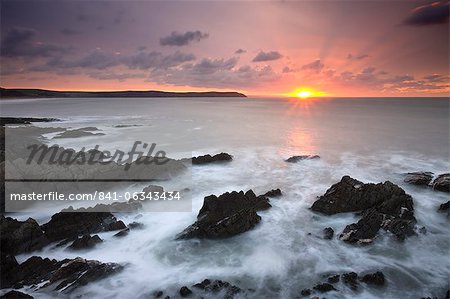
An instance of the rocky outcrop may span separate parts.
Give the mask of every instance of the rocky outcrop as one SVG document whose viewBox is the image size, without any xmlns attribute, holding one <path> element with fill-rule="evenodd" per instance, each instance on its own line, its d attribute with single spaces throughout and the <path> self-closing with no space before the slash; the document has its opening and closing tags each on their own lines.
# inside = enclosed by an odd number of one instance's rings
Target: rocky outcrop
<svg viewBox="0 0 450 299">
<path fill-rule="evenodd" d="M 323 230 L 323 238 L 327 240 L 331 240 L 332 239 L 334 235 L 334 230 L 330 227 L 328 227 Z"/>
<path fill-rule="evenodd" d="M 333 285 L 332 285 L 328 283 L 320 283 L 313 287 L 313 289 L 318 291 L 322 293 L 324 292 L 335 291 L 337 291 L 336 290 Z"/>
<path fill-rule="evenodd" d="M 433 178 L 433 173 L 431 172 L 410 172 L 412 173 L 407 173 L 404 179 L 404 182 L 415 185 L 428 186 L 431 182 Z"/>
<path fill-rule="evenodd" d="M 77 238 L 69 247 L 69 248 L 74 250 L 89 249 L 94 247 L 98 244 L 103 242 L 103 240 L 97 235 L 92 236 L 88 235 L 84 235 L 80 238 Z"/>
<path fill-rule="evenodd" d="M 322 196 L 312 205 L 311 210 L 329 215 L 346 212 L 361 212 L 362 218 L 356 223 L 351 224 L 346 227 L 339 238 L 345 242 L 362 244 L 369 243 L 373 240 L 381 228 L 394 234 L 398 239 L 402 240 L 414 234 L 414 229 L 416 222 L 414 215 L 413 202 L 411 196 L 398 186 L 388 181 L 387 182 L 375 184 L 371 183 L 365 184 L 348 176 L 344 176 L 340 182 L 335 184 Z"/>
<path fill-rule="evenodd" d="M 206 279 L 199 283 L 198 283 L 192 286 L 194 287 L 203 290 L 206 292 L 211 293 L 216 293 L 223 292 L 225 293 L 223 298 L 233 298 L 234 296 L 242 291 L 240 288 L 225 281 L 219 280 L 214 280 Z"/>
<path fill-rule="evenodd" d="M 385 284 L 385 279 L 384 274 L 380 271 L 376 271 L 378 272 L 371 273 L 364 275 L 361 279 L 362 282 L 373 285 L 381 286 Z"/>
<path fill-rule="evenodd" d="M 15 290 L 11 290 L 13 291 L 10 291 L 1 296 L 0 295 L 0 299 L 31 299 L 35 298 L 27 294 Z"/>
<path fill-rule="evenodd" d="M 232 161 L 232 157 L 230 154 L 221 152 L 223 153 L 213 155 L 212 157 L 210 154 L 209 154 L 192 158 L 192 164 L 195 165 L 199 165 L 211 163 L 220 162 L 227 162 Z"/>
<path fill-rule="evenodd" d="M 204 198 L 204 203 L 197 217 L 197 221 L 177 236 L 177 239 L 202 238 L 223 238 L 230 237 L 249 230 L 255 226 L 262 218 L 255 212 L 270 208 L 271 206 L 268 199 L 263 196 L 256 196 L 251 189 L 245 193 L 242 191 L 238 192 L 234 191 L 225 193 L 219 196 L 211 195 Z"/>
<path fill-rule="evenodd" d="M 277 197 L 282 196 L 282 193 L 280 189 L 273 189 L 269 191 L 262 195 L 262 196 L 267 197 Z"/>
<path fill-rule="evenodd" d="M 285 160 L 285 162 L 292 163 L 296 163 L 301 161 L 306 160 L 320 159 L 320 156 L 316 155 L 301 155 L 299 156 L 292 156 Z"/>
<path fill-rule="evenodd" d="M 107 212 L 59 212 L 61 213 L 54 214 L 49 222 L 41 226 L 46 235 L 50 241 L 56 241 L 66 239 L 74 239 L 79 236 L 104 231 L 109 231 L 118 230 L 126 228 L 125 224 L 121 221 L 118 221 L 111 213 Z"/>
<path fill-rule="evenodd" d="M 50 243 L 49 240 L 35 220 L 29 217 L 26 221 L 19 221 L 15 219 L 1 215 L 0 218 L 0 240 L 1 252 L 7 254 L 12 254 L 14 255 L 25 252 L 29 252 L 40 249 Z"/>
<path fill-rule="evenodd" d="M 450 201 L 447 201 L 447 202 L 440 205 L 438 211 L 443 212 L 447 211 L 448 212 L 450 208 Z"/>
<path fill-rule="evenodd" d="M 8 288 L 12 286 L 14 282 L 14 280 L 10 280 L 16 269 L 19 265 L 14 255 L 8 254 L 1 252 L 0 261 L 0 287 L 3 288 Z"/>
<path fill-rule="evenodd" d="M 433 181 L 432 186 L 434 190 L 436 190 L 444 192 L 450 192 L 450 173 L 445 173 L 447 174 L 442 174 L 440 175 Z"/>
<path fill-rule="evenodd" d="M 79 257 L 72 259 L 67 259 L 60 261 L 52 260 L 45 258 L 33 256 L 21 264 L 15 266 L 14 271 L 11 272 L 7 278 L 14 287 L 28 286 L 41 284 L 41 288 L 53 287 L 55 290 L 59 290 L 65 292 L 69 292 L 76 288 L 101 279 L 118 272 L 122 270 L 123 266 L 113 263 L 102 263 L 98 261 L 83 259 Z"/>
</svg>

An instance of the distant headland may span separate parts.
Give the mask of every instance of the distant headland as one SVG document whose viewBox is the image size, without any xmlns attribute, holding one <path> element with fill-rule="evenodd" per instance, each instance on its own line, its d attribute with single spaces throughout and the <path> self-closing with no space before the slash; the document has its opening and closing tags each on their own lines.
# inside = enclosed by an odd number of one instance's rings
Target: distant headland
<svg viewBox="0 0 450 299">
<path fill-rule="evenodd" d="M 246 95 L 238 92 L 218 92 L 214 91 L 202 92 L 178 92 L 156 91 L 151 90 L 149 91 L 100 91 L 96 92 L 84 91 L 57 91 L 38 89 L 12 89 L 0 88 L 0 99 L 14 99 L 37 98 L 92 98 L 101 97 L 114 98 L 112 97 L 139 98 L 186 97 L 246 97 Z"/>
</svg>

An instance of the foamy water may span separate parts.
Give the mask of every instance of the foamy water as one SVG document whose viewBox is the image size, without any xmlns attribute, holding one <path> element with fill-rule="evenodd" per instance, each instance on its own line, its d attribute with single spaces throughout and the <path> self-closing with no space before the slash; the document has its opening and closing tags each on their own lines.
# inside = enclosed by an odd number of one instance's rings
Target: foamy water
<svg viewBox="0 0 450 299">
<path fill-rule="evenodd" d="M 129 149 L 135 140 L 155 142 L 168 150 L 168 155 L 176 158 L 225 151 L 235 156 L 233 162 L 223 165 L 209 165 L 193 168 L 191 189 L 193 204 L 192 213 L 149 213 L 116 215 L 127 223 L 137 221 L 144 223 L 144 230 L 132 230 L 125 238 L 113 238 L 111 232 L 98 234 L 105 242 L 91 250 L 76 252 L 50 247 L 40 252 L 18 256 L 19 263 L 32 255 L 61 259 L 79 256 L 86 258 L 126 264 L 124 271 L 110 278 L 91 284 L 72 293 L 70 297 L 84 294 L 102 298 L 145 298 L 155 290 L 163 290 L 173 297 L 181 286 L 194 284 L 208 278 L 224 279 L 244 289 L 254 289 L 245 295 L 249 298 L 295 298 L 304 289 L 326 280 L 323 276 L 331 273 L 384 271 L 388 285 L 382 288 L 362 286 L 356 293 L 340 283 L 336 287 L 341 291 L 324 294 L 328 298 L 419 298 L 423 296 L 442 296 L 448 288 L 450 271 L 450 228 L 446 216 L 436 211 L 440 204 L 448 200 L 448 194 L 404 184 L 402 174 L 410 171 L 427 170 L 437 174 L 449 171 L 449 100 L 389 99 L 343 99 L 300 102 L 284 100 L 232 99 L 66 99 L 33 101 L 2 101 L 2 116 L 41 116 L 63 118 L 65 122 L 39 125 L 77 128 L 96 125 L 105 136 L 56 140 L 62 145 L 77 148 L 99 144 L 111 148 Z M 372 245 L 361 247 L 349 245 L 335 238 L 330 241 L 322 239 L 322 229 L 331 225 L 338 235 L 346 225 L 358 219 L 352 214 L 325 216 L 315 214 L 308 209 L 315 200 L 344 175 L 349 175 L 364 182 L 380 182 L 389 180 L 399 185 L 413 196 L 418 227 L 426 226 L 427 232 L 400 243 L 382 232 Z M 194 221 L 206 195 L 223 193 L 227 191 L 253 189 L 257 195 L 274 188 L 282 189 L 283 197 L 271 199 L 272 209 L 259 213 L 263 221 L 252 230 L 226 240 L 191 240 L 175 241 L 174 236 Z M 282 160 L 294 154 L 319 154 L 321 159 L 289 164 Z M 116 129 L 116 124 L 142 125 Z M 43 223 L 51 215 L 40 215 Z M 43 298 L 53 296 L 42 293 Z"/>
</svg>

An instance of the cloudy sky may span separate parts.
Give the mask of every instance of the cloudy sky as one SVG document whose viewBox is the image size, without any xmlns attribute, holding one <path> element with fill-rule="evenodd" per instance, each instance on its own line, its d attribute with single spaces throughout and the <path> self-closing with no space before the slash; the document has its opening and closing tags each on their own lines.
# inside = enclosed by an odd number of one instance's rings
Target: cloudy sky
<svg viewBox="0 0 450 299">
<path fill-rule="evenodd" d="M 449 0 L 437 2 L 408 0 L 398 1 L 204 1 L 200 2 L 182 1 L 157 2 L 153 1 L 39 1 L 1 0 L 1 67 L 0 86 L 14 88 L 38 88 L 64 90 L 148 90 L 152 89 L 182 91 L 191 90 L 236 90 L 252 95 L 282 95 L 301 87 L 322 91 L 331 96 L 449 96 Z"/>
</svg>

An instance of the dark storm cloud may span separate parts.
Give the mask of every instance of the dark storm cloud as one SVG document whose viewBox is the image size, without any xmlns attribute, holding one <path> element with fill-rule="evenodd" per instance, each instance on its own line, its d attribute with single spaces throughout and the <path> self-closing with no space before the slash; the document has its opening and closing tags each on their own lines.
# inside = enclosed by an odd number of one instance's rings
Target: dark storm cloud
<svg viewBox="0 0 450 299">
<path fill-rule="evenodd" d="M 160 45 L 165 46 L 183 46 L 187 45 L 192 42 L 198 42 L 203 39 L 207 38 L 210 35 L 207 33 L 201 33 L 203 32 L 196 30 L 198 31 L 188 31 L 184 33 L 179 33 L 174 31 L 168 36 L 160 38 Z"/>
<path fill-rule="evenodd" d="M 347 57 L 347 59 L 352 60 L 362 60 L 369 57 L 369 55 L 368 54 L 354 55 L 350 53 L 349 53 Z"/>
<path fill-rule="evenodd" d="M 282 56 L 278 51 L 274 51 L 266 52 L 261 51 L 253 58 L 252 62 L 260 62 L 277 60 L 281 58 Z"/>
<path fill-rule="evenodd" d="M 319 71 L 323 69 L 324 65 L 321 61 L 322 60 L 318 59 L 310 63 L 303 65 L 301 69 L 306 70 L 308 70 Z"/>
<path fill-rule="evenodd" d="M 35 41 L 35 37 L 37 36 L 37 31 L 31 28 L 13 27 L 8 31 L 3 39 L 2 38 L 0 51 L 2 56 L 11 57 L 28 57 L 32 58 L 43 57 L 47 57 L 64 54 L 64 53 L 68 52 L 69 48 L 57 45 L 54 45 Z"/>
<path fill-rule="evenodd" d="M 449 1 L 442 1 L 440 2 L 434 2 L 428 5 L 419 6 L 413 10 L 410 14 L 403 22 L 408 25 L 421 26 L 440 24 L 445 24 L 449 22 Z"/>
</svg>

